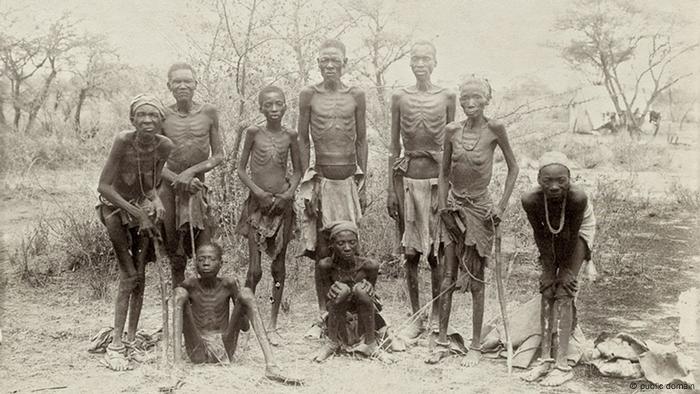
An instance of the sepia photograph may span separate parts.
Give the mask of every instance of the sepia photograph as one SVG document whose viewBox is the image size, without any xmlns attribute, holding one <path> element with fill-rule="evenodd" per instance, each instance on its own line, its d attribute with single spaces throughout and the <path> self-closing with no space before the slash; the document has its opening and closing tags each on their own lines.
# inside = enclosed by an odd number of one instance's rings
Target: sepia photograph
<svg viewBox="0 0 700 394">
<path fill-rule="evenodd" d="M 0 0 L 0 392 L 13 393 L 633 393 L 700 393 L 700 0 L 432 0 Z"/>
</svg>

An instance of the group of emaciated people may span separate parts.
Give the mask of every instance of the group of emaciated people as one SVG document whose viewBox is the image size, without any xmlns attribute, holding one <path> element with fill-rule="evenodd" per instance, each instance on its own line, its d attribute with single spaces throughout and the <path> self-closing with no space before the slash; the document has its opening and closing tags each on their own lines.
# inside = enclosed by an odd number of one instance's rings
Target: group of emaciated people
<svg viewBox="0 0 700 394">
<path fill-rule="evenodd" d="M 128 114 L 135 129 L 118 133 L 99 180 L 100 204 L 97 209 L 116 251 L 120 275 L 115 311 L 114 336 L 105 356 L 110 369 L 127 370 L 126 349 L 136 335 L 145 282 L 144 267 L 161 249 L 171 263 L 174 292 L 174 347 L 176 363 L 181 361 L 181 340 L 192 363 L 227 362 L 236 350 L 239 333 L 252 327 L 265 356 L 267 377 L 289 383 L 300 382 L 284 375 L 274 361 L 272 347 L 284 342 L 278 331 L 278 315 L 284 289 L 286 250 L 295 229 L 295 195 L 303 200 L 301 236 L 305 255 L 315 260 L 315 284 L 319 313 L 307 335 L 327 340 L 313 359 L 320 363 L 341 350 L 371 357 L 381 355 L 379 330 L 385 326 L 377 293 L 378 262 L 360 256 L 358 224 L 365 208 L 368 153 L 365 94 L 360 88 L 347 86 L 341 79 L 347 63 L 345 45 L 334 39 L 321 44 L 317 60 L 324 81 L 301 89 L 297 131 L 282 125 L 287 106 L 284 91 L 269 85 L 259 92 L 259 108 L 266 120 L 264 125 L 247 127 L 238 169 L 239 178 L 249 190 L 236 230 L 249 241 L 249 266 L 244 288 L 234 279 L 219 276 L 224 250 L 212 240 L 212 226 L 205 174 L 223 162 L 224 154 L 217 108 L 192 100 L 198 83 L 192 66 L 179 62 L 169 68 L 167 85 L 176 102 L 166 108 L 152 95 L 142 94 L 132 100 Z M 431 83 L 431 75 L 437 64 L 436 49 L 429 41 L 415 42 L 409 55 L 416 85 L 396 90 L 391 99 L 391 147 L 388 159 L 387 210 L 398 226 L 405 258 L 408 294 L 413 314 L 421 313 L 418 266 L 424 256 L 431 270 L 431 311 L 428 327 L 418 318 L 398 335 L 413 340 L 427 331 L 438 335 L 426 363 L 437 363 L 451 353 L 448 329 L 454 288 L 469 290 L 472 298 L 472 339 L 462 365 L 475 366 L 481 358 L 480 340 L 484 310 L 485 269 L 492 249 L 494 233 L 508 205 L 519 171 L 504 125 L 483 115 L 493 93 L 488 80 L 471 76 L 460 85 L 458 94 Z M 552 151 L 541 159 L 536 188 L 522 196 L 522 204 L 533 231 L 541 262 L 541 359 L 523 378 L 546 385 L 559 385 L 573 377 L 566 359 L 567 340 L 575 322 L 574 302 L 580 265 L 590 254 L 592 240 L 579 235 L 582 226 L 591 226 L 592 212 L 585 193 L 572 184 L 565 156 Z M 254 293 L 262 275 L 261 260 L 263 251 L 271 260 L 273 283 L 269 329 L 265 327 L 257 308 Z M 500 147 L 508 167 L 502 196 L 494 205 L 488 192 L 496 147 Z M 198 276 L 185 278 L 186 261 L 193 255 Z M 455 122 L 456 99 L 467 117 Z"/>
</svg>

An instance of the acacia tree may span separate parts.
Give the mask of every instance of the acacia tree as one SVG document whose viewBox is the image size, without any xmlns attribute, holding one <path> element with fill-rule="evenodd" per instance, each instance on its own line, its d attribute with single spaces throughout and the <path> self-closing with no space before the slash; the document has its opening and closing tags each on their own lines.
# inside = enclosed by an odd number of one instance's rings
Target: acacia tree
<svg viewBox="0 0 700 394">
<path fill-rule="evenodd" d="M 35 36 L 15 35 L 9 32 L 15 21 L 0 33 L 0 60 L 3 70 L 2 74 L 10 83 L 10 93 L 14 112 L 13 125 L 15 130 L 19 130 L 22 117 L 25 112 L 28 117 L 24 128 L 25 133 L 32 129 L 40 110 L 45 103 L 58 74 L 74 64 L 74 57 L 78 49 L 89 45 L 92 41 L 89 35 L 79 35 L 76 31 L 77 21 L 68 14 L 64 14 L 49 25 L 47 29 Z"/>
<path fill-rule="evenodd" d="M 623 114 L 628 126 L 628 130 L 632 133 L 639 130 L 639 120 L 644 118 L 654 102 L 663 92 L 684 78 L 688 77 L 692 72 L 670 75 L 669 66 L 680 57 L 698 48 L 698 43 L 685 43 L 676 39 L 674 28 L 676 21 L 656 13 L 654 18 L 649 17 L 640 7 L 628 0 L 577 0 L 567 14 L 559 17 L 553 27 L 571 38 L 560 47 L 562 56 L 574 69 L 593 77 L 592 80 L 601 80 L 618 114 Z M 636 111 L 640 107 L 644 109 L 640 112 Z M 643 98 L 644 90 L 647 94 Z"/>
<path fill-rule="evenodd" d="M 389 106 L 387 98 L 392 86 L 387 86 L 386 74 L 390 67 L 409 54 L 413 37 L 413 31 L 407 26 L 397 21 L 396 15 L 397 9 L 379 0 L 350 1 L 347 6 L 350 11 L 357 15 L 358 27 L 362 40 L 362 54 L 355 63 L 359 74 L 372 84 L 379 110 L 377 114 L 371 113 L 368 119 L 374 128 L 378 130 L 387 130 L 390 122 Z M 388 140 L 385 133 L 379 133 L 380 140 L 388 149 Z"/>
<path fill-rule="evenodd" d="M 83 67 L 77 67 L 72 71 L 74 76 L 71 80 L 76 96 L 73 102 L 73 126 L 75 133 L 79 136 L 81 132 L 81 115 L 85 104 L 88 100 L 103 97 L 107 98 L 119 91 L 122 73 L 127 70 L 128 66 L 118 63 L 118 57 L 115 51 L 107 45 L 106 41 L 100 37 L 95 37 L 91 45 L 87 46 L 86 60 Z"/>
</svg>

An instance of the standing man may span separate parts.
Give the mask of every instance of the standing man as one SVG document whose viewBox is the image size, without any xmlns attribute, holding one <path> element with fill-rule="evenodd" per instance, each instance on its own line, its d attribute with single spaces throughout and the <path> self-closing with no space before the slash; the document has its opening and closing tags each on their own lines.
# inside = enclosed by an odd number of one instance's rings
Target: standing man
<svg viewBox="0 0 700 394">
<path fill-rule="evenodd" d="M 408 293 L 413 314 L 417 313 L 420 308 L 418 277 L 418 265 L 422 256 L 426 256 L 431 270 L 432 299 L 439 295 L 440 275 L 435 240 L 437 221 L 437 192 L 439 169 L 442 158 L 445 125 L 453 121 L 455 114 L 455 94 L 447 89 L 433 85 L 430 78 L 433 70 L 437 65 L 436 50 L 432 42 L 420 41 L 414 44 L 411 50 L 410 65 L 416 79 L 415 86 L 399 89 L 392 96 L 391 109 L 392 115 L 390 155 L 388 165 L 387 208 L 390 216 L 396 221 L 402 235 L 401 242 L 405 255 Z M 409 340 L 419 336 L 424 329 L 422 319 L 417 319 L 413 325 L 406 330 L 405 335 Z M 429 325 L 437 324 L 439 307 L 435 301 L 431 314 Z M 403 157 L 399 157 L 403 147 Z"/>
<path fill-rule="evenodd" d="M 547 152 L 540 160 L 538 179 L 539 187 L 523 195 L 521 201 L 531 227 L 539 253 L 539 260 L 543 270 L 540 278 L 541 308 L 541 358 L 538 365 L 524 375 L 523 379 L 530 382 L 543 378 L 540 384 L 547 386 L 558 386 L 573 378 L 573 372 L 567 362 L 568 345 L 572 331 L 576 325 L 576 310 L 574 301 L 578 290 L 578 274 L 584 260 L 590 260 L 596 225 L 593 209 L 584 191 L 570 183 L 571 174 L 566 156 L 558 152 Z"/>
<path fill-rule="evenodd" d="M 317 61 L 323 78 L 323 82 L 302 88 L 299 100 L 300 113 L 298 127 L 301 162 L 305 173 L 299 190 L 305 205 L 302 239 L 306 255 L 315 259 L 315 284 L 320 314 L 326 314 L 326 299 L 329 289 L 320 278 L 319 261 L 329 255 L 328 242 L 321 230 L 330 223 L 343 220 L 357 223 L 361 217 L 366 203 L 364 185 L 364 177 L 367 167 L 368 150 L 365 120 L 365 95 L 361 89 L 347 86 L 340 80 L 347 62 L 345 45 L 337 40 L 326 40 L 321 45 Z M 307 336 L 320 338 L 322 319 L 319 319 Z M 314 167 L 310 168 L 310 143 L 313 139 L 315 163 Z"/>
<path fill-rule="evenodd" d="M 183 281 L 187 258 L 194 252 L 191 246 L 194 241 L 198 245 L 210 243 L 212 232 L 205 182 L 205 174 L 223 162 L 224 156 L 223 142 L 219 128 L 218 112 L 215 107 L 209 104 L 195 102 L 193 98 L 197 83 L 193 68 L 188 63 L 175 63 L 169 68 L 167 85 L 177 102 L 166 109 L 166 118 L 163 125 L 163 133 L 174 142 L 175 146 L 163 170 L 163 181 L 159 190 L 160 196 L 165 208 L 165 215 L 163 220 L 166 249 L 172 265 L 172 284 L 175 288 Z M 191 235 L 196 238 L 193 242 Z"/>
</svg>

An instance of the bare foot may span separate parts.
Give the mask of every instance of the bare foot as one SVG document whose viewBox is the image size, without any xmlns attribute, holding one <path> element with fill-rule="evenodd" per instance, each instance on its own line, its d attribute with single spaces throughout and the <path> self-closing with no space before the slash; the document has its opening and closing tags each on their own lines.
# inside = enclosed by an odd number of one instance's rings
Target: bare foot
<svg viewBox="0 0 700 394">
<path fill-rule="evenodd" d="M 331 356 L 338 350 L 338 346 L 334 344 L 328 343 L 323 346 L 313 358 L 312 360 L 319 363 L 323 362 Z"/>
<path fill-rule="evenodd" d="M 420 317 L 410 325 L 401 331 L 401 336 L 407 339 L 414 339 L 420 336 L 425 330 L 424 323 L 424 317 Z"/>
<path fill-rule="evenodd" d="M 439 345 L 438 343 L 432 351 L 430 357 L 424 363 L 431 364 L 437 364 L 443 359 L 449 356 L 451 352 L 449 345 Z"/>
<path fill-rule="evenodd" d="M 284 341 L 283 340 L 281 336 L 277 330 L 276 329 L 268 332 L 267 333 L 268 339 L 271 345 L 276 347 L 281 345 L 280 344 Z"/>
<path fill-rule="evenodd" d="M 362 342 L 355 346 L 349 351 L 352 353 L 358 353 L 363 355 L 367 357 L 372 357 L 379 352 L 379 348 L 376 341 L 369 344 Z"/>
<path fill-rule="evenodd" d="M 271 380 L 285 384 L 299 386 L 304 384 L 303 379 L 291 377 L 284 374 L 278 366 L 274 365 L 267 365 L 265 372 L 265 377 Z"/>
<path fill-rule="evenodd" d="M 550 387 L 562 385 L 564 383 L 570 380 L 574 377 L 573 371 L 569 368 L 568 370 L 562 370 L 556 367 L 555 366 L 540 382 L 541 385 Z"/>
<path fill-rule="evenodd" d="M 113 346 L 110 344 L 107 348 L 104 359 L 100 362 L 108 368 L 114 371 L 122 371 L 131 370 L 132 368 L 129 364 L 129 362 L 125 354 L 126 348 L 122 345 L 121 347 Z"/>
<path fill-rule="evenodd" d="M 478 350 L 474 349 L 470 349 L 466 355 L 463 359 L 461 363 L 462 367 L 472 367 L 477 365 L 480 361 L 481 356 L 481 352 Z"/>
<path fill-rule="evenodd" d="M 552 362 L 541 362 L 526 373 L 520 375 L 521 379 L 528 382 L 533 382 L 546 375 L 552 368 Z"/>
</svg>

